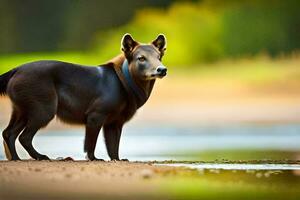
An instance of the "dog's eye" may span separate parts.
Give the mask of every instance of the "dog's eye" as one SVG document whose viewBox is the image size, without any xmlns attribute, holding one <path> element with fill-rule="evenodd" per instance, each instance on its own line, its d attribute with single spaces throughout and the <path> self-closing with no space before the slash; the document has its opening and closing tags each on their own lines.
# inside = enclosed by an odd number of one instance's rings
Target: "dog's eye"
<svg viewBox="0 0 300 200">
<path fill-rule="evenodd" d="M 138 59 L 140 62 L 143 62 L 147 59 L 143 56 L 139 56 Z"/>
</svg>

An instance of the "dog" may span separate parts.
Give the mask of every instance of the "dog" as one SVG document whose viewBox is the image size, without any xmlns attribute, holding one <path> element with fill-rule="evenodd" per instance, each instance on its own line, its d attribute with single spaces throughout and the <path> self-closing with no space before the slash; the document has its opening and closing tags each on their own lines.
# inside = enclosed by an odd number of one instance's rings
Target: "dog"
<svg viewBox="0 0 300 200">
<path fill-rule="evenodd" d="M 80 124 L 85 125 L 85 131 L 84 152 L 86 152 L 88 159 L 92 161 L 101 159 L 96 158 L 94 153 L 99 132 L 103 127 L 105 142 L 108 154 L 111 160 L 120 160 L 119 155 L 119 144 L 123 126 L 127 122 L 131 119 L 139 108 L 145 104 L 151 93 L 156 79 L 165 77 L 167 73 L 167 68 L 161 63 L 166 49 L 166 40 L 165 36 L 161 34 L 149 44 L 143 44 L 134 40 L 130 34 L 125 34 L 121 41 L 121 47 L 122 53 L 106 63 L 98 66 L 86 66 L 58 61 L 46 60 L 33 62 L 22 65 L 0 76 L 0 95 L 8 95 L 12 103 L 12 112 L 10 121 L 8 126 L 3 132 L 3 140 L 6 156 L 8 160 L 20 160 L 15 147 L 15 141 L 18 136 L 21 144 L 33 159 L 40 160 L 50 160 L 48 156 L 40 154 L 32 145 L 33 139 L 38 130 L 44 127 L 56 116 L 64 122 L 74 124 Z"/>
</svg>

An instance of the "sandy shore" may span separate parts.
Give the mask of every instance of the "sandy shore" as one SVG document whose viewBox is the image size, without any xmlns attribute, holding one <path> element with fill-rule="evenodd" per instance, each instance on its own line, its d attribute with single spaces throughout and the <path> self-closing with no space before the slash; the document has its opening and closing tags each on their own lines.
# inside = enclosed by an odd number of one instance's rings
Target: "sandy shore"
<svg viewBox="0 0 300 200">
<path fill-rule="evenodd" d="M 149 198 L 158 195 L 159 189 L 156 183 L 159 178 L 175 170 L 171 167 L 155 166 L 149 163 L 109 162 L 67 161 L 20 161 L 16 162 L 0 161 L 0 199 L 73 199 L 132 199 Z"/>
</svg>

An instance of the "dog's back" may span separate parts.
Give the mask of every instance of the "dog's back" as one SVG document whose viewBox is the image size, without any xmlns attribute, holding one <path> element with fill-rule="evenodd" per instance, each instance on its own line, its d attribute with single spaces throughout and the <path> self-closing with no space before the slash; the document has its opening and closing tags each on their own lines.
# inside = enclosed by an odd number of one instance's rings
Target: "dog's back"
<svg viewBox="0 0 300 200">
<path fill-rule="evenodd" d="M 84 66 L 57 61 L 37 61 L 20 66 L 10 81 L 7 87 L 7 92 L 14 105 L 24 112 L 30 114 L 31 116 L 36 114 L 33 112 L 39 112 L 40 117 L 43 116 L 48 115 L 47 120 L 56 114 L 64 121 L 72 123 L 84 123 L 86 112 L 87 112 L 92 100 L 95 100 L 101 96 L 102 99 L 109 98 L 111 102 L 120 99 L 120 94 L 122 94 L 118 79 L 115 75 L 112 68 L 108 67 L 94 67 Z M 35 110 L 39 107 L 39 111 Z M 108 97 L 112 95 L 115 97 Z"/>
</svg>

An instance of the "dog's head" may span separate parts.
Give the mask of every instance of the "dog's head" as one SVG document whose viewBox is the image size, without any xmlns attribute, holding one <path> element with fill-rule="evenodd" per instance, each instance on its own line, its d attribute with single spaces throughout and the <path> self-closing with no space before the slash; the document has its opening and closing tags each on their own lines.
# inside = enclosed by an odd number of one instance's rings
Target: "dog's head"
<svg viewBox="0 0 300 200">
<path fill-rule="evenodd" d="M 125 56 L 128 61 L 131 72 L 137 77 L 144 80 L 151 80 L 157 78 L 163 78 L 167 73 L 167 69 L 162 63 L 162 58 L 166 49 L 166 39 L 164 35 L 160 34 L 155 40 L 148 44 L 141 44 L 133 39 L 130 34 L 125 34 L 122 39 L 121 44 L 122 51 L 123 51 Z"/>
</svg>

